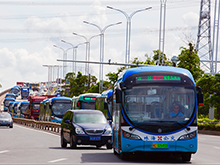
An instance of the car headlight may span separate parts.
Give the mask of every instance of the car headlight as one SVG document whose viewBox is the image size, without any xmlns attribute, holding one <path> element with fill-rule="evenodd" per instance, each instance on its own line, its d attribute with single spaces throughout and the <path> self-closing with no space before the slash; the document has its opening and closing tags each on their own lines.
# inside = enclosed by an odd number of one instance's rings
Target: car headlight
<svg viewBox="0 0 220 165">
<path fill-rule="evenodd" d="M 135 140 L 141 140 L 141 138 L 137 135 L 129 133 L 123 130 L 122 131 L 124 139 L 125 138 Z"/>
<path fill-rule="evenodd" d="M 195 138 L 197 136 L 197 132 L 195 130 L 194 132 L 180 136 L 178 140 L 187 140 Z"/>
<path fill-rule="evenodd" d="M 76 135 L 77 134 L 85 134 L 85 132 L 80 128 L 75 128 Z"/>
<path fill-rule="evenodd" d="M 112 129 L 110 128 L 108 128 L 105 132 L 104 134 L 112 134 Z"/>
</svg>

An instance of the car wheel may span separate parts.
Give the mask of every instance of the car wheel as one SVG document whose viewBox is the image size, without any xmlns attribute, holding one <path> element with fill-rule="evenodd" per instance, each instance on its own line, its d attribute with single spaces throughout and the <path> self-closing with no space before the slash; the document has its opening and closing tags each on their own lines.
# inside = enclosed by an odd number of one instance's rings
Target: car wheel
<svg viewBox="0 0 220 165">
<path fill-rule="evenodd" d="M 11 125 L 10 128 L 13 128 L 13 125 Z"/>
<path fill-rule="evenodd" d="M 106 148 L 108 149 L 112 149 L 112 144 L 106 144 Z"/>
<path fill-rule="evenodd" d="M 75 147 L 76 149 L 76 144 L 74 140 L 72 134 L 70 137 L 70 148 L 74 149 Z"/>
<path fill-rule="evenodd" d="M 62 148 L 66 148 L 67 147 L 67 143 L 64 138 L 63 133 L 61 133 L 61 146 Z"/>
</svg>

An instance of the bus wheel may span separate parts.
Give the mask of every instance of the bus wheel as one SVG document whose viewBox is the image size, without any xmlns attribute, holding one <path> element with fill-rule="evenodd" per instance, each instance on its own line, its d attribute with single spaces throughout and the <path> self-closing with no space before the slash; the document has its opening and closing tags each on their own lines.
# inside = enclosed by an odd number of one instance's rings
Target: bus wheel
<svg viewBox="0 0 220 165">
<path fill-rule="evenodd" d="M 181 156 L 183 161 L 190 161 L 191 159 L 191 153 L 186 153 L 188 154 L 184 154 Z"/>
<path fill-rule="evenodd" d="M 64 138 L 63 135 L 63 133 L 61 133 L 61 146 L 62 148 L 66 148 L 67 147 L 67 143 Z"/>
<path fill-rule="evenodd" d="M 75 149 L 76 148 L 76 144 L 74 140 L 72 134 L 70 137 L 70 148 Z"/>
<path fill-rule="evenodd" d="M 128 160 L 130 155 L 131 154 L 127 152 L 124 152 L 120 153 L 120 158 L 123 160 Z"/>
<path fill-rule="evenodd" d="M 118 153 L 116 151 L 114 147 L 113 150 L 114 155 L 118 155 Z"/>
</svg>

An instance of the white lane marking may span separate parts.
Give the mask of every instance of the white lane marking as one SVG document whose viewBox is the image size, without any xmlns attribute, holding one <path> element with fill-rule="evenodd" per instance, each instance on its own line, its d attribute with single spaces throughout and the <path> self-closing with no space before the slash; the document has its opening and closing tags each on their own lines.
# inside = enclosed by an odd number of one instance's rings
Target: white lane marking
<svg viewBox="0 0 220 165">
<path fill-rule="evenodd" d="M 21 126 L 17 124 L 15 125 L 18 127 L 23 128 L 29 130 L 36 131 L 37 132 L 41 132 L 47 134 L 56 136 L 60 137 L 60 135 L 58 135 L 41 130 L 38 130 L 33 128 L 29 128 L 25 126 Z"/>
<path fill-rule="evenodd" d="M 220 149 L 220 147 L 213 147 L 216 149 Z"/>
<path fill-rule="evenodd" d="M 5 153 L 10 151 L 8 150 L 3 150 L 5 151 L 0 151 L 0 154 Z"/>
<path fill-rule="evenodd" d="M 67 158 L 63 158 L 59 159 L 50 161 L 47 162 L 49 163 L 53 163 L 65 160 L 67 160 Z"/>
</svg>

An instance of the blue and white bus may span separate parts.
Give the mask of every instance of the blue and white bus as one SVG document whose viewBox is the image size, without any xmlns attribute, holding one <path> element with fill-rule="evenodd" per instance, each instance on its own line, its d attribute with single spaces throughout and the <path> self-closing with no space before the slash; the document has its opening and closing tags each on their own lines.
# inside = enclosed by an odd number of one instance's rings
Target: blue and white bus
<svg viewBox="0 0 220 165">
<path fill-rule="evenodd" d="M 23 118 L 25 118 L 27 113 L 28 113 L 29 108 L 30 104 L 30 101 L 24 101 L 20 102 L 20 103 L 18 107 L 19 111 L 18 112 L 18 117 Z"/>
<path fill-rule="evenodd" d="M 16 117 L 14 118 L 20 117 L 17 115 L 19 115 L 18 111 L 19 112 L 18 106 L 19 108 L 20 101 L 15 101 L 14 103 L 13 101 L 12 110 L 12 117 Z"/>
<path fill-rule="evenodd" d="M 113 89 L 109 89 L 110 90 L 103 91 L 100 96 L 99 94 L 96 98 L 95 103 L 95 109 L 100 110 L 102 111 L 105 116 L 107 120 L 112 120 L 112 95 Z"/>
<path fill-rule="evenodd" d="M 10 97 L 6 97 L 3 102 L 4 106 L 4 110 L 5 112 L 9 111 L 8 106 L 9 108 L 9 104 L 11 101 L 15 101 L 15 98 Z"/>
<path fill-rule="evenodd" d="M 15 99 L 16 99 L 16 95 L 13 93 L 7 93 L 5 97 L 5 98 L 10 97 L 14 98 Z"/>
<path fill-rule="evenodd" d="M 58 96 L 60 97 L 55 97 L 48 99 L 42 101 L 42 104 L 40 104 L 40 111 L 39 116 L 40 114 L 40 120 L 49 121 L 54 122 L 61 123 L 62 119 L 64 115 L 67 110 L 72 109 L 72 98 L 68 97 Z"/>
<path fill-rule="evenodd" d="M 201 91 L 201 88 L 197 87 L 191 74 L 188 70 L 180 68 L 164 66 L 147 66 L 145 67 L 141 67 L 129 69 L 122 73 L 114 87 L 113 94 L 113 121 L 112 125 L 113 131 L 113 145 L 114 153 L 120 155 L 122 159 L 126 159 L 131 154 L 140 153 L 169 153 L 175 156 L 180 155 L 183 161 L 190 161 L 191 155 L 197 152 L 198 137 L 197 114 L 197 106 L 203 103 L 203 95 Z M 172 110 L 172 105 L 178 104 L 180 112 L 175 116 L 169 117 Z"/>
<path fill-rule="evenodd" d="M 14 93 L 16 97 L 20 95 L 20 87 L 19 86 L 15 86 L 10 89 L 10 93 Z"/>
</svg>

